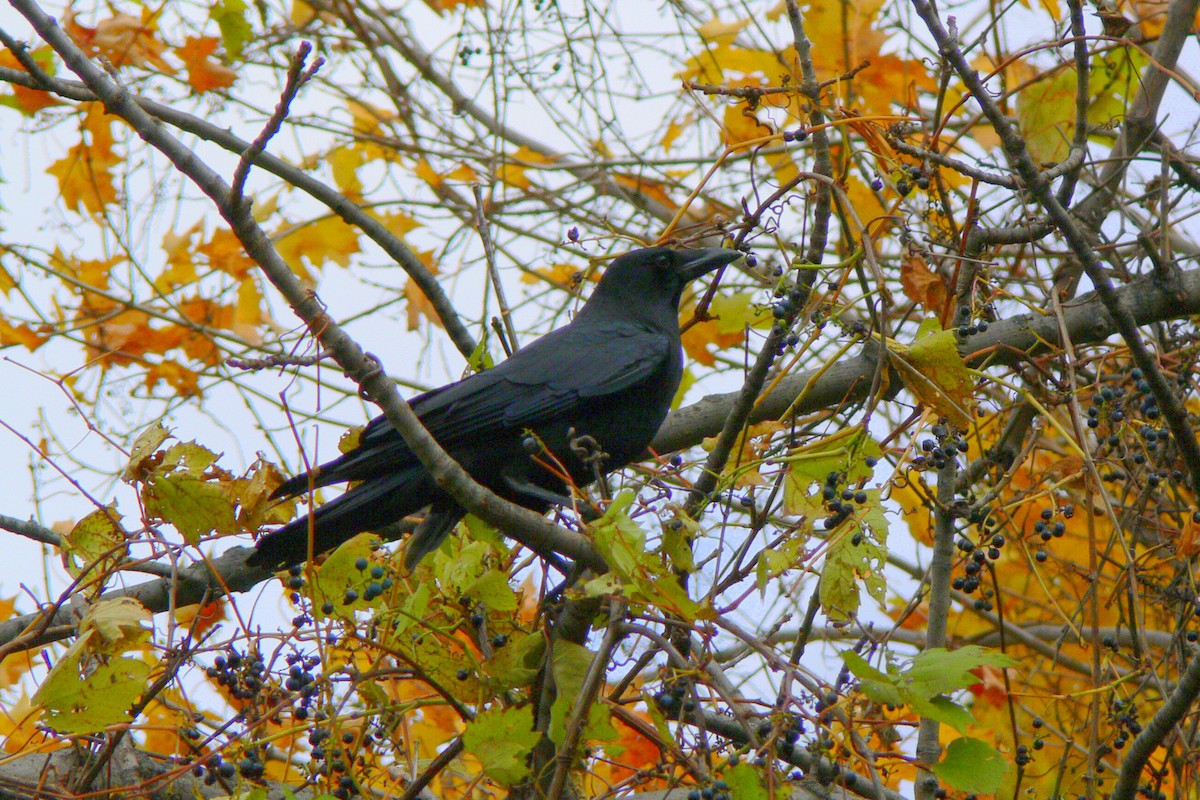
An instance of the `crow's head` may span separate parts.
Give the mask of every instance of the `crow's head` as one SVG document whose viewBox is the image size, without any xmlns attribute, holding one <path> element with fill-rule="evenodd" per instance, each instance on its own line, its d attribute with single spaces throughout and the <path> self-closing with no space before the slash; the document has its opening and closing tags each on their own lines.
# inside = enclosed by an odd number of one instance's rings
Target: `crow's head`
<svg viewBox="0 0 1200 800">
<path fill-rule="evenodd" d="M 607 308 L 610 314 L 615 306 L 621 309 L 620 315 L 632 318 L 642 318 L 661 325 L 677 322 L 678 309 L 683 288 L 690 281 L 741 258 L 743 254 L 736 250 L 715 248 L 690 250 L 655 247 L 632 251 L 616 258 L 608 267 L 581 313 Z"/>
</svg>

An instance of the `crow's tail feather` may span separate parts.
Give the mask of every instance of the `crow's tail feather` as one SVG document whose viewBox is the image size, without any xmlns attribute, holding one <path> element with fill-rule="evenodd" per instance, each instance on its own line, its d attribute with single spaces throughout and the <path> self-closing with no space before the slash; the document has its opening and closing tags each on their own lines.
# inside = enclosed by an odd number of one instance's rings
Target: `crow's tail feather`
<svg viewBox="0 0 1200 800">
<path fill-rule="evenodd" d="M 309 526 L 312 519 L 313 554 L 320 554 L 331 550 L 362 531 L 375 530 L 418 511 L 432 502 L 438 493 L 428 473 L 418 467 L 375 479 L 357 486 L 305 516 L 296 519 L 261 537 L 256 544 L 256 552 L 246 561 L 250 565 L 272 570 L 304 562 L 309 556 Z M 280 489 L 297 480 L 303 480 L 306 489 L 310 477 L 303 475 L 286 482 Z"/>
</svg>

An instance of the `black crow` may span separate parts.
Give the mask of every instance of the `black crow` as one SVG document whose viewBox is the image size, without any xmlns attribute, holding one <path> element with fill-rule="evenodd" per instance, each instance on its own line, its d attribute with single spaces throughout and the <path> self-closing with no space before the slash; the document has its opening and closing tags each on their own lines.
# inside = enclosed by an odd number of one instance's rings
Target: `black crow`
<svg viewBox="0 0 1200 800">
<path fill-rule="evenodd" d="M 665 417 L 682 378 L 682 357 L 678 317 L 681 294 L 687 282 L 738 259 L 741 253 L 726 249 L 676 250 L 654 246 L 614 258 L 583 307 L 567 325 L 531 343 L 492 368 L 412 399 L 409 404 L 433 437 L 479 483 L 506 499 L 539 512 L 569 501 L 568 481 L 581 487 L 594 481 L 598 473 L 585 444 L 606 454 L 599 468 L 607 473 L 642 457 Z M 273 493 L 274 498 L 294 497 L 314 488 L 342 482 L 358 483 L 336 499 L 260 538 L 248 563 L 270 569 L 303 562 L 309 556 L 309 528 L 312 524 L 312 554 L 327 552 L 361 531 L 379 529 L 425 509 L 407 547 L 405 561 L 410 568 L 440 544 L 466 511 L 440 489 L 387 419 L 379 415 L 366 426 L 354 451 L 286 481 Z"/>
</svg>

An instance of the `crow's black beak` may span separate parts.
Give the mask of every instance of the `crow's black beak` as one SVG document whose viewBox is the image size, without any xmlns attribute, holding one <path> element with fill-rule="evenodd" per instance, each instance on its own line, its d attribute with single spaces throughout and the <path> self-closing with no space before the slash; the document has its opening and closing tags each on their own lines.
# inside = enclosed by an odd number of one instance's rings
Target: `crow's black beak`
<svg viewBox="0 0 1200 800">
<path fill-rule="evenodd" d="M 685 280 L 691 280 L 702 276 L 719 267 L 725 266 L 743 257 L 743 253 L 734 249 L 712 248 L 695 250 L 683 251 L 685 258 L 679 269 Z"/>
</svg>

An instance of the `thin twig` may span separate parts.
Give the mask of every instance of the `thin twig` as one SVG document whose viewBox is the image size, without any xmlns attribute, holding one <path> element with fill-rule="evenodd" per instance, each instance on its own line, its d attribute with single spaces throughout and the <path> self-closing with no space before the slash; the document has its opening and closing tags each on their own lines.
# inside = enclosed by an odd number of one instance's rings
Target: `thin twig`
<svg viewBox="0 0 1200 800">
<path fill-rule="evenodd" d="M 495 247 L 490 234 L 482 190 L 479 184 L 473 184 L 472 188 L 476 204 L 476 226 L 484 250 L 489 276 L 499 304 L 500 314 L 505 326 L 508 342 L 506 350 L 510 355 L 520 349 L 517 332 L 513 323 L 511 312 L 500 277 L 496 261 Z"/>
<path fill-rule="evenodd" d="M 235 169 L 231 185 L 231 201 L 235 204 L 239 204 L 243 201 L 245 183 L 252 165 L 257 157 L 264 152 L 269 141 L 278 133 L 287 117 L 290 106 L 302 86 L 314 77 L 316 73 L 324 63 L 324 59 L 320 56 L 305 70 L 305 62 L 312 49 L 311 43 L 302 42 L 298 48 L 289 65 L 285 83 L 280 99 L 260 134 L 243 153 Z"/>
</svg>

